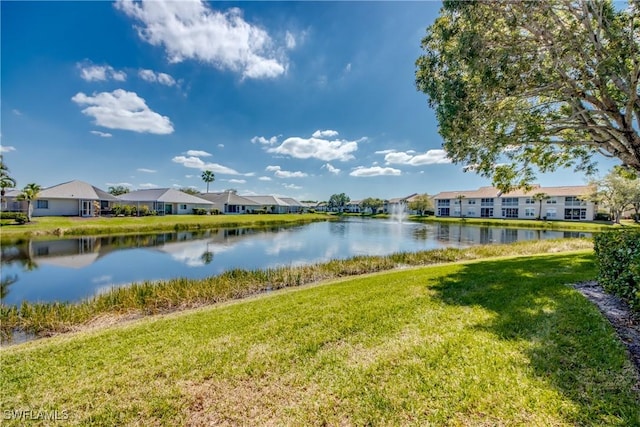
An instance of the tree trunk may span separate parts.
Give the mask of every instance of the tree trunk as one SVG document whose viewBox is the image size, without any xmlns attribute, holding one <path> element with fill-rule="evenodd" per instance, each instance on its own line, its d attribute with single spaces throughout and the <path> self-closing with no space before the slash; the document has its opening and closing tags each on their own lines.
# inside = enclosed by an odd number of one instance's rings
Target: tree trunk
<svg viewBox="0 0 640 427">
<path fill-rule="evenodd" d="M 32 216 L 32 204 L 30 200 L 28 200 L 27 203 L 27 216 L 28 222 L 31 222 Z"/>
</svg>

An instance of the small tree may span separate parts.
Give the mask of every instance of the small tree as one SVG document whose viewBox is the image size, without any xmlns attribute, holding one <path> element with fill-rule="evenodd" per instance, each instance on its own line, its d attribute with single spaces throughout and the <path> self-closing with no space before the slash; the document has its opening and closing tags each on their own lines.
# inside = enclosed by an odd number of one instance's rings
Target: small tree
<svg viewBox="0 0 640 427">
<path fill-rule="evenodd" d="M 363 214 L 365 209 L 369 208 L 373 214 L 377 213 L 380 208 L 384 205 L 384 201 L 378 198 L 374 198 L 370 197 L 363 200 L 362 199 L 361 205 L 363 209 Z"/>
<path fill-rule="evenodd" d="M 41 190 L 41 186 L 35 183 L 30 183 L 25 186 L 20 194 L 18 195 L 17 200 L 23 201 L 27 201 L 27 218 L 29 222 L 31 222 L 32 214 L 32 202 L 38 198 L 40 190 Z"/>
<path fill-rule="evenodd" d="M 112 186 L 108 188 L 108 192 L 113 195 L 116 196 L 128 193 L 131 191 L 128 187 L 121 185 L 117 185 L 119 186 Z"/>
<path fill-rule="evenodd" d="M 350 198 L 344 193 L 339 193 L 341 194 L 333 194 L 330 198 L 328 202 L 328 206 L 331 208 L 336 208 L 339 212 L 343 212 L 345 205 L 346 205 L 350 202 Z"/>
<path fill-rule="evenodd" d="M 458 204 L 460 209 L 460 213 L 459 215 L 461 219 L 463 215 L 462 205 L 462 202 L 465 197 L 463 194 L 459 194 L 455 197 L 458 201 Z"/>
<path fill-rule="evenodd" d="M 95 217 L 99 217 L 101 214 L 101 205 L 99 201 L 95 200 L 94 200 L 92 204 L 93 206 L 93 214 Z"/>
<path fill-rule="evenodd" d="M 202 179 L 207 185 L 207 194 L 209 191 L 209 185 L 210 183 L 215 181 L 215 176 L 213 172 L 209 170 L 207 170 L 202 173 Z"/>
<path fill-rule="evenodd" d="M 410 202 L 408 206 L 411 210 L 419 212 L 419 216 L 423 216 L 426 211 L 433 209 L 433 204 L 430 196 L 427 193 L 416 196 L 413 201 Z"/>
<path fill-rule="evenodd" d="M 615 223 L 619 223 L 623 212 L 632 205 L 634 197 L 634 190 L 638 185 L 638 179 L 632 179 L 627 170 L 616 165 L 602 180 L 592 183 L 597 190 L 588 197 L 592 201 L 600 203 L 610 211 L 612 218 Z"/>
</svg>

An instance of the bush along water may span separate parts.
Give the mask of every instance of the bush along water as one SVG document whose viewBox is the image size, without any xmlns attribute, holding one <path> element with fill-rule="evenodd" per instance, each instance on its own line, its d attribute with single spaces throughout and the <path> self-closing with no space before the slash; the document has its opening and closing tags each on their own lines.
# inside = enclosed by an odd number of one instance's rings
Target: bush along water
<svg viewBox="0 0 640 427">
<path fill-rule="evenodd" d="M 598 280 L 605 290 L 624 299 L 636 313 L 640 313 L 640 231 L 630 230 L 617 230 L 604 232 L 597 235 L 594 240 L 594 247 L 599 266 L 599 273 Z"/>
</svg>

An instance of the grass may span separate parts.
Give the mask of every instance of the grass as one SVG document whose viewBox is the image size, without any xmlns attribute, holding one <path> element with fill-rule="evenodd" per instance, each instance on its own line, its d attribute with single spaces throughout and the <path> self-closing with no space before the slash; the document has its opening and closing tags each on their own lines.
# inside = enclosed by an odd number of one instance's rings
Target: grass
<svg viewBox="0 0 640 427">
<path fill-rule="evenodd" d="M 475 218 L 437 217 L 432 216 L 426 217 L 412 216 L 408 219 L 418 222 L 461 223 L 472 225 L 476 225 L 511 228 L 529 228 L 555 230 L 576 230 L 588 232 L 595 232 L 602 231 L 613 228 L 620 227 L 620 225 L 616 225 L 606 221 L 559 221 L 505 219 Z M 623 226 L 640 227 L 640 225 L 632 221 L 625 221 Z"/>
<path fill-rule="evenodd" d="M 66 425 L 542 425 L 564 426 L 585 425 L 627 426 L 640 424 L 640 404 L 632 366 L 614 332 L 593 305 L 565 283 L 592 279 L 596 274 L 593 254 L 584 252 L 461 263 L 382 273 L 266 295 L 259 298 L 140 321 L 106 329 L 33 342 L 1 349 L 0 387 L 3 415 L 19 410 L 63 413 Z M 4 425 L 23 425 L 21 420 L 5 419 Z"/>
<path fill-rule="evenodd" d="M 293 214 L 261 215 L 247 214 L 245 215 L 215 215 L 211 216 L 189 215 L 156 216 L 140 217 L 112 217 L 90 218 L 68 217 L 36 217 L 32 223 L 22 225 L 10 224 L 2 224 L 0 230 L 0 237 L 3 244 L 10 242 L 32 238 L 71 235 L 87 235 L 137 233 L 160 231 L 196 230 L 227 227 L 251 227 L 293 223 L 301 223 L 331 219 L 333 217 L 322 214 Z"/>
<path fill-rule="evenodd" d="M 56 302 L 52 303 L 36 303 L 24 302 L 19 306 L 0 305 L 0 333 L 3 341 L 10 340 L 16 331 L 42 336 L 71 331 L 85 326 L 119 318 L 157 314 L 247 297 L 265 291 L 304 285 L 320 281 L 388 270 L 399 267 L 427 265 L 431 264 L 509 255 L 543 253 L 593 248 L 593 241 L 585 239 L 561 239 L 557 240 L 529 241 L 506 245 L 493 245 L 479 246 L 463 249 L 450 248 L 412 253 L 399 253 L 386 256 L 359 256 L 347 259 L 301 266 L 289 266 L 251 271 L 236 269 L 204 279 L 179 278 L 162 281 L 148 281 L 112 289 L 93 298 L 79 303 Z"/>
</svg>

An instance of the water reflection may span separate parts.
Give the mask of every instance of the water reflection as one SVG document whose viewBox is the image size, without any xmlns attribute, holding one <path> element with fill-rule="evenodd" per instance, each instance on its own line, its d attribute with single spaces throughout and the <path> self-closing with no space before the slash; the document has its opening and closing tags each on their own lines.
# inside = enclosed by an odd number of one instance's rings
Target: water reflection
<svg viewBox="0 0 640 427">
<path fill-rule="evenodd" d="M 459 224 L 440 224 L 398 223 L 354 217 L 345 221 L 316 223 L 300 226 L 282 226 L 259 229 L 236 228 L 202 231 L 189 231 L 153 234 L 86 237 L 45 241 L 29 241 L 16 245 L 4 245 L 1 249 L 2 263 L 0 295 L 4 304 L 19 304 L 23 301 L 77 301 L 107 290 L 114 286 L 123 286 L 136 281 L 167 279 L 175 277 L 201 278 L 235 268 L 257 269 L 286 265 L 300 265 L 359 255 L 382 255 L 403 251 L 419 251 L 451 246 L 462 247 L 480 244 L 507 243 L 523 240 L 555 238 L 589 237 L 589 233 L 478 227 Z"/>
</svg>

